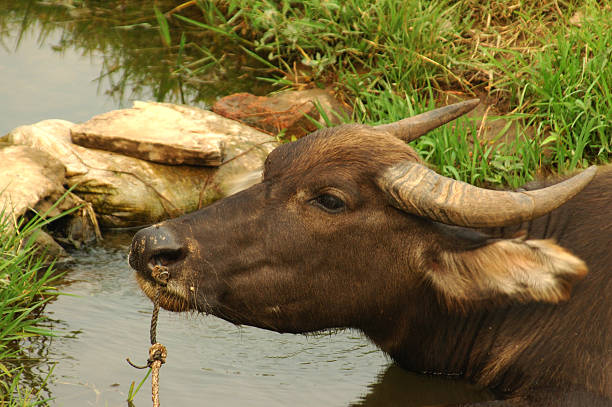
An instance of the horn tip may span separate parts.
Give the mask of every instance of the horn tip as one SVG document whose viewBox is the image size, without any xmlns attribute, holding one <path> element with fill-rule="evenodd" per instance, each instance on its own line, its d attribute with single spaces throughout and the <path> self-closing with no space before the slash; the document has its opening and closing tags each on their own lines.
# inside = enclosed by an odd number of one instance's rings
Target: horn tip
<svg viewBox="0 0 612 407">
<path fill-rule="evenodd" d="M 475 99 L 470 99 L 459 103 L 461 104 L 469 111 L 473 109 L 478 106 L 481 102 L 482 101 L 478 98 L 473 98 Z"/>
<path fill-rule="evenodd" d="M 581 172 L 586 175 L 584 177 L 589 179 L 589 181 L 595 176 L 598 170 L 598 166 L 594 165 L 592 165 L 583 171 Z"/>
</svg>

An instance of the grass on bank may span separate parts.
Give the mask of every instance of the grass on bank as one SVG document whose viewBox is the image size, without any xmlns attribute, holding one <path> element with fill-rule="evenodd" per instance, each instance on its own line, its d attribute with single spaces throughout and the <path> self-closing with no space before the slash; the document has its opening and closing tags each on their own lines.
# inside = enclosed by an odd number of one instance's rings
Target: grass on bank
<svg viewBox="0 0 612 407">
<path fill-rule="evenodd" d="M 53 284 L 60 276 L 55 270 L 53 261 L 48 262 L 48 257 L 35 245 L 35 238 L 44 226 L 78 208 L 74 208 L 58 216 L 47 218 L 46 213 L 32 218 L 28 221 L 14 219 L 8 211 L 0 208 L 0 405 L 13 406 L 33 406 L 46 403 L 41 393 L 46 381 L 38 389 L 24 388 L 20 382 L 22 371 L 20 363 L 21 351 L 19 347 L 20 341 L 33 336 L 52 336 L 53 332 L 38 325 L 46 319 L 41 313 L 46 303 L 59 294 Z M 53 210 L 56 204 L 48 211 Z"/>
<path fill-rule="evenodd" d="M 491 145 L 482 141 L 479 126 L 457 126 L 438 130 L 415 143 L 416 148 L 445 175 L 477 184 L 506 184 L 516 186 L 533 178 L 534 173 L 547 169 L 564 172 L 609 161 L 612 146 L 612 12 L 610 4 L 593 0 L 516 0 L 512 2 L 497 0 L 415 0 L 398 2 L 394 0 L 304 0 L 299 2 L 262 0 L 196 1 L 187 2 L 157 15 L 164 41 L 177 43 L 182 26 L 195 27 L 232 43 L 255 63 L 269 68 L 261 79 L 282 86 L 324 86 L 330 84 L 354 109 L 352 120 L 368 123 L 389 122 L 459 98 L 480 97 L 499 111 L 498 115 L 511 122 Z M 204 54 L 213 55 L 220 51 L 195 43 Z"/>
</svg>

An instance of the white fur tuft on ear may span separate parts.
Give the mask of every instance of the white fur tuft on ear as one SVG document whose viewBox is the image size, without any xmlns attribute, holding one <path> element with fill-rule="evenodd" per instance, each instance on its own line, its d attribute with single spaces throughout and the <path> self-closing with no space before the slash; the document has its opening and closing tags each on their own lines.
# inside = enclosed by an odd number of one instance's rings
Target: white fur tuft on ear
<svg viewBox="0 0 612 407">
<path fill-rule="evenodd" d="M 427 272 L 427 276 L 449 304 L 459 304 L 473 300 L 496 299 L 510 298 L 521 301 L 539 301 L 553 303 L 569 299 L 572 286 L 586 275 L 587 267 L 584 262 L 551 240 L 533 240 L 510 239 L 496 241 L 480 248 L 459 252 L 442 252 L 438 261 L 433 263 Z"/>
</svg>

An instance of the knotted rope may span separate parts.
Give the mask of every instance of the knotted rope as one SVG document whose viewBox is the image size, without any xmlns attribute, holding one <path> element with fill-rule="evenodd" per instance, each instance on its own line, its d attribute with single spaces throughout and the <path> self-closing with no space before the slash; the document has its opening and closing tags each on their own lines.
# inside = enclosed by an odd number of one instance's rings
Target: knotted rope
<svg viewBox="0 0 612 407">
<path fill-rule="evenodd" d="M 149 350 L 149 355 L 146 366 L 138 366 L 131 362 L 129 358 L 125 360 L 133 367 L 139 369 L 151 368 L 152 378 L 151 376 L 152 390 L 152 395 L 153 407 L 160 407 L 159 396 L 159 371 L 161 367 L 166 361 L 167 351 L 164 345 L 157 343 L 156 334 L 159 310 L 160 309 L 159 302 L 161 291 L 160 285 L 165 285 L 168 279 L 169 275 L 167 267 L 160 265 L 155 265 L 151 276 L 159 283 L 156 287 L 156 293 L 154 301 L 154 308 L 152 313 L 150 331 L 150 338 L 151 346 Z"/>
</svg>

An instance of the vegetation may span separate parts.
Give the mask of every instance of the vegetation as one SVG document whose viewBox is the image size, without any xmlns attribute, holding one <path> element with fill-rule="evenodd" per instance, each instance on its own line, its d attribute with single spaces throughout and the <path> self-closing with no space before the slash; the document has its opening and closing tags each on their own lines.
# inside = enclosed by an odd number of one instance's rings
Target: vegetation
<svg viewBox="0 0 612 407">
<path fill-rule="evenodd" d="M 306 0 L 298 2 L 262 0 L 196 1 L 186 2 L 156 14 L 161 36 L 166 44 L 197 47 L 204 55 L 213 56 L 220 51 L 215 45 L 185 43 L 181 31 L 187 27 L 223 37 L 254 62 L 269 69 L 259 78 L 278 86 L 325 86 L 330 84 L 354 109 L 352 120 L 368 123 L 388 122 L 461 98 L 479 97 L 496 108 L 485 112 L 488 121 L 500 116 L 506 121 L 499 133 L 482 137 L 485 121 L 441 129 L 415 143 L 415 147 L 445 175 L 475 183 L 519 185 L 531 179 L 534 173 L 547 168 L 562 172 L 609 161 L 612 139 L 612 14 L 609 3 L 590 0 L 555 0 L 547 2 L 520 0 L 511 3 L 497 0 L 431 1 Z"/>
<path fill-rule="evenodd" d="M 52 331 L 40 327 L 40 323 L 46 318 L 40 313 L 47 302 L 58 294 L 57 290 L 51 285 L 60 275 L 54 272 L 54 262 L 48 263 L 49 258 L 35 245 L 35 239 L 41 228 L 58 218 L 46 218 L 46 214 L 35 216 L 29 221 L 22 220 L 16 223 L 8 211 L 2 210 L 0 214 L 0 405 L 17 406 L 37 405 L 43 403 L 41 392 L 44 382 L 40 389 L 22 388 L 20 384 L 21 371 L 19 362 L 21 353 L 19 342 L 27 338 L 40 335 L 51 336 Z"/>
<path fill-rule="evenodd" d="M 3 36 L 34 30 L 42 18 L 42 39 L 59 28 L 63 30 L 57 52 L 72 46 L 85 54 L 101 52 L 106 56 L 99 79 L 109 81 L 112 95 L 122 102 L 127 97 L 148 97 L 146 89 L 151 89 L 155 100 L 193 104 L 210 103 L 217 97 L 242 90 L 260 94 L 284 87 L 332 86 L 339 97 L 354 109 L 349 120 L 367 123 L 388 122 L 460 99 L 480 97 L 490 109 L 478 113 L 487 120 L 476 119 L 443 128 L 413 143 L 423 156 L 443 174 L 477 184 L 519 186 L 539 172 L 567 172 L 593 164 L 609 162 L 612 138 L 612 10 L 609 3 L 592 0 L 518 0 L 511 2 L 496 0 L 415 0 L 400 2 L 392 0 L 305 0 L 298 2 L 279 0 L 156 1 L 154 6 L 143 0 L 128 1 L 78 0 L 40 4 L 32 0 L 18 0 L 5 6 L 14 17 L 0 21 Z"/>
</svg>

